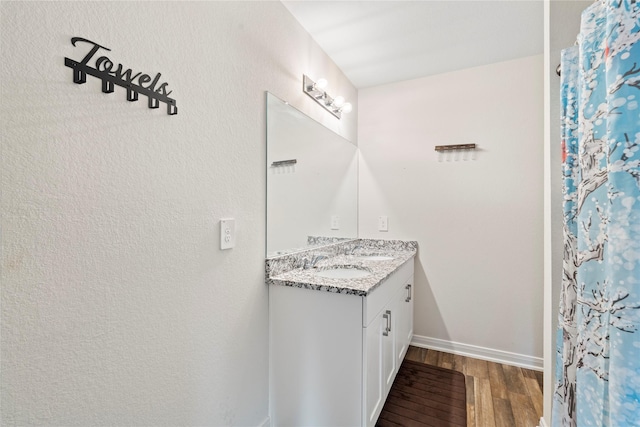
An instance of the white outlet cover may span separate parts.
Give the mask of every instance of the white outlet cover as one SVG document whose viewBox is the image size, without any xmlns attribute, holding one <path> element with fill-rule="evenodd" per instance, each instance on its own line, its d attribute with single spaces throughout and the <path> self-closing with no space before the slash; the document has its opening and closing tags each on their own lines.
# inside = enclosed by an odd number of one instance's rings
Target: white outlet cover
<svg viewBox="0 0 640 427">
<path fill-rule="evenodd" d="M 337 215 L 332 215 L 331 218 L 331 230 L 339 230 L 340 228 L 340 217 Z"/>
<path fill-rule="evenodd" d="M 220 219 L 220 250 L 230 249 L 234 247 L 236 239 L 235 230 L 235 219 L 231 218 Z"/>
<path fill-rule="evenodd" d="M 388 231 L 388 217 L 386 216 L 379 216 L 378 221 L 378 230 L 381 231 Z"/>
</svg>

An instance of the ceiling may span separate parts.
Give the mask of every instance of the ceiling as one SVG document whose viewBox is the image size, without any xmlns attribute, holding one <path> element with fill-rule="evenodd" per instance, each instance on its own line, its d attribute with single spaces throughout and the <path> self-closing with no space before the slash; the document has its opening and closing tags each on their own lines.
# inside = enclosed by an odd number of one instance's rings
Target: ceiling
<svg viewBox="0 0 640 427">
<path fill-rule="evenodd" d="M 459 0 L 381 1 L 329 1 L 308 0 L 304 1 L 282 1 L 285 6 L 346 75 L 358 89 L 519 58 L 543 53 L 543 1 L 513 0 L 492 1 L 486 0 L 464 1 Z"/>
</svg>

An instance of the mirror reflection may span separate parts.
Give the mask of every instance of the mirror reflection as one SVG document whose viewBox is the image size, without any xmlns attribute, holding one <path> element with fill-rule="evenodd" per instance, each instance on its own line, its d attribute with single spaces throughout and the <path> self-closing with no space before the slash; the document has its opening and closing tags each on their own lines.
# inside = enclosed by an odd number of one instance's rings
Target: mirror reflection
<svg viewBox="0 0 640 427">
<path fill-rule="evenodd" d="M 357 147 L 350 142 L 271 94 L 267 93 L 267 232 L 266 255 L 270 257 L 293 252 L 337 240 L 357 237 Z"/>
</svg>

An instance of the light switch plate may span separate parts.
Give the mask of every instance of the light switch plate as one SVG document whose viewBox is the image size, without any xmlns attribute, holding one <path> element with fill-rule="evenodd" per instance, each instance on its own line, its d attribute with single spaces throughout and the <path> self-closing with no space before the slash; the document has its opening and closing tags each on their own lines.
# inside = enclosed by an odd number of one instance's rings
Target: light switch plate
<svg viewBox="0 0 640 427">
<path fill-rule="evenodd" d="M 381 231 L 388 231 L 388 217 L 386 216 L 379 216 L 378 221 L 378 230 Z"/>
<path fill-rule="evenodd" d="M 229 249 L 234 247 L 236 239 L 235 230 L 235 219 L 232 218 L 220 219 L 220 246 L 221 250 Z"/>
</svg>

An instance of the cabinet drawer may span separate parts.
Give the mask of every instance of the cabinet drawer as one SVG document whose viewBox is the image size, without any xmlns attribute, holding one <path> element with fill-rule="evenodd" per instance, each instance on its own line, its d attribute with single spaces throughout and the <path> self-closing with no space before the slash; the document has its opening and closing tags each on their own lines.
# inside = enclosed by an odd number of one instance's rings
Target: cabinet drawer
<svg viewBox="0 0 640 427">
<path fill-rule="evenodd" d="M 396 293 L 414 273 L 414 259 L 411 258 L 387 278 L 385 282 L 368 295 L 362 298 L 363 308 L 363 327 L 367 327 L 376 316 L 393 297 Z"/>
</svg>

